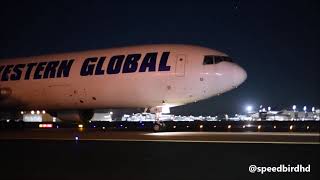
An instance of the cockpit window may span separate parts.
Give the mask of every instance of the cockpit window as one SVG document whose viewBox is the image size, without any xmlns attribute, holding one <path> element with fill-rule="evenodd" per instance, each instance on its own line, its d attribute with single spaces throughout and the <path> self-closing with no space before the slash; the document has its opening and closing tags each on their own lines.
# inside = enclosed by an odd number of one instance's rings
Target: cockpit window
<svg viewBox="0 0 320 180">
<path fill-rule="evenodd" d="M 204 58 L 203 65 L 212 64 L 214 64 L 214 56 L 205 56 Z"/>
<path fill-rule="evenodd" d="M 204 65 L 213 64 L 217 64 L 224 61 L 229 62 L 233 62 L 231 58 L 226 56 L 220 56 L 206 55 L 208 56 L 204 56 L 203 66 Z"/>
</svg>

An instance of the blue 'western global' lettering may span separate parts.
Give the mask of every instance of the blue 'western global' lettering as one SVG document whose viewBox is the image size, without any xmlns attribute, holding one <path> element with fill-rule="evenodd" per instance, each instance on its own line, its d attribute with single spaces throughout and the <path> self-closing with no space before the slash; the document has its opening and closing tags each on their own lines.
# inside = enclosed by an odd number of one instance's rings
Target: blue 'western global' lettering
<svg viewBox="0 0 320 180">
<path fill-rule="evenodd" d="M 111 57 L 107 63 L 106 56 L 96 57 L 89 57 L 84 60 L 81 67 L 80 72 L 80 76 L 103 75 L 108 74 L 110 75 L 122 73 L 147 72 L 164 71 L 170 71 L 171 67 L 167 65 L 170 52 L 163 52 L 158 59 L 158 52 L 151 52 L 144 55 L 138 53 L 125 55 L 115 55 Z M 69 60 L 65 60 L 59 61 L 60 60 L 48 61 L 37 62 L 22 64 L 18 64 L 0 65 L 0 81 L 7 81 L 28 80 L 32 79 L 34 80 L 54 78 L 62 78 L 69 77 L 72 66 L 74 62 L 74 58 Z M 159 60 L 159 63 L 156 61 Z"/>
<path fill-rule="evenodd" d="M 124 73 L 145 72 L 152 72 L 156 71 L 157 65 L 157 60 L 158 52 L 151 52 L 153 53 L 148 53 L 142 58 L 142 54 L 128 54 L 127 56 L 123 55 L 116 55 L 111 57 L 108 63 L 108 65 L 104 66 L 105 61 L 106 57 L 90 57 L 84 60 L 80 73 L 81 76 L 99 75 L 110 74 L 119 74 L 120 72 Z M 167 65 L 168 60 L 170 52 L 163 52 L 160 58 L 159 66 L 158 67 L 158 71 L 170 71 L 171 67 Z M 139 66 L 139 62 L 141 59 L 140 68 Z"/>
<path fill-rule="evenodd" d="M 0 80 L 3 81 L 14 81 L 24 79 L 24 80 L 35 79 L 35 80 L 40 79 L 54 78 L 69 77 L 70 70 L 72 65 L 74 61 L 73 59 L 69 60 L 57 61 L 42 62 L 36 63 L 20 64 L 12 65 L 14 64 L 6 65 L 1 65 L 0 68 Z"/>
</svg>

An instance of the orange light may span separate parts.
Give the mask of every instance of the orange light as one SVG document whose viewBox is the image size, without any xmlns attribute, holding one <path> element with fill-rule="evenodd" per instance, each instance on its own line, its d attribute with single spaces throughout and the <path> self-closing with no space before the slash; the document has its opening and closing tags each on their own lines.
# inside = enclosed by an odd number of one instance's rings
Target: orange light
<svg viewBox="0 0 320 180">
<path fill-rule="evenodd" d="M 52 124 L 39 124 L 39 128 L 52 128 L 53 127 Z"/>
</svg>

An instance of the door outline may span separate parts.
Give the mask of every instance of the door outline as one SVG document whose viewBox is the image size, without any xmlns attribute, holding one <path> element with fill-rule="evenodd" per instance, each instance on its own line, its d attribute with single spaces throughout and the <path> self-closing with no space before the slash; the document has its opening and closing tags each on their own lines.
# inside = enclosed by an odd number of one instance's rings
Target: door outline
<svg viewBox="0 0 320 180">
<path fill-rule="evenodd" d="M 185 75 L 186 57 L 187 59 L 186 55 L 182 54 L 179 54 L 178 56 L 177 54 L 176 63 L 175 73 L 177 77 L 184 77 Z"/>
</svg>

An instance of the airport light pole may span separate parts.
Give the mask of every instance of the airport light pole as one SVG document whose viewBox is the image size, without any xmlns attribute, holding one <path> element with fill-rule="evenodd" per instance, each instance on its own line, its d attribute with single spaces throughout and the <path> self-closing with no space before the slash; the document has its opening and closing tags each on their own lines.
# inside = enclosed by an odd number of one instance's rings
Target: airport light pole
<svg viewBox="0 0 320 180">
<path fill-rule="evenodd" d="M 296 105 L 292 105 L 294 106 L 292 108 L 295 113 L 296 110 Z"/>
<path fill-rule="evenodd" d="M 306 119 L 308 117 L 307 112 L 307 106 L 304 106 L 303 108 L 305 115 L 304 113 L 304 118 L 302 119 Z"/>
<path fill-rule="evenodd" d="M 297 115 L 296 110 L 297 106 L 296 108 L 296 104 L 295 106 L 294 104 L 292 108 L 294 112 L 294 118 L 292 119 L 296 120 Z"/>
<path fill-rule="evenodd" d="M 312 107 L 312 112 L 313 120 L 317 119 L 316 118 L 315 111 L 315 107 Z"/>
</svg>

